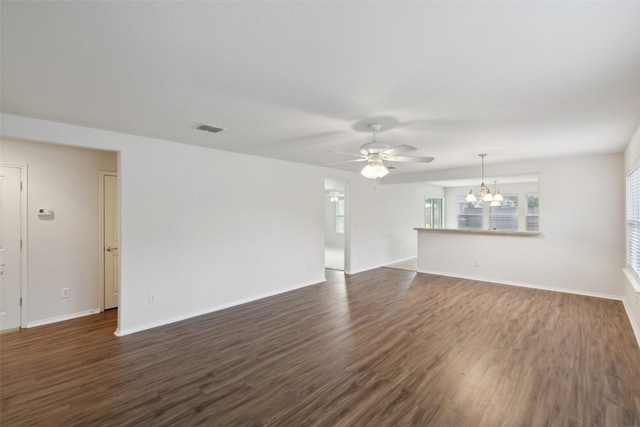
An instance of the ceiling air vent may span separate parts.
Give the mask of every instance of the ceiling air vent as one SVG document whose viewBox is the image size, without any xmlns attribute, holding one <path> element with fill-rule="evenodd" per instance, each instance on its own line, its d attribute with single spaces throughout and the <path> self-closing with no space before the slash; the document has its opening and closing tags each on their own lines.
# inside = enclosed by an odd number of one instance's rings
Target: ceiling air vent
<svg viewBox="0 0 640 427">
<path fill-rule="evenodd" d="M 199 124 L 194 128 L 200 130 L 214 133 L 218 133 L 226 129 L 223 128 L 209 125 L 205 124 Z"/>
</svg>

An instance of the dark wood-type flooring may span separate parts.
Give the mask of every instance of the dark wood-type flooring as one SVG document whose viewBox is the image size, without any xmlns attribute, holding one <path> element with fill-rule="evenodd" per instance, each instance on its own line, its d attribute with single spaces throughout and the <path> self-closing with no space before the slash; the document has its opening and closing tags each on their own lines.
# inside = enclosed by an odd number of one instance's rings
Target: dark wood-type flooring
<svg viewBox="0 0 640 427">
<path fill-rule="evenodd" d="M 314 426 L 640 426 L 640 352 L 621 302 L 423 274 L 394 269 L 382 268 L 345 277 L 331 270 L 327 282 L 174 324 L 118 338 L 114 336 L 115 311 L 0 336 L 1 426 L 241 426 L 245 425 Z"/>
</svg>

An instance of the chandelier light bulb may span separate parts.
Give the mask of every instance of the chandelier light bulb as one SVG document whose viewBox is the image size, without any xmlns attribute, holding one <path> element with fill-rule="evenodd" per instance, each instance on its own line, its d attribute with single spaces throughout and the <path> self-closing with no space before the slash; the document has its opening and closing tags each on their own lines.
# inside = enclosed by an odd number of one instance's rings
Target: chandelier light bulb
<svg viewBox="0 0 640 427">
<path fill-rule="evenodd" d="M 476 197 L 473 193 L 472 190 L 469 190 L 469 192 L 466 197 L 466 201 L 469 202 L 475 202 L 477 201 Z"/>
</svg>

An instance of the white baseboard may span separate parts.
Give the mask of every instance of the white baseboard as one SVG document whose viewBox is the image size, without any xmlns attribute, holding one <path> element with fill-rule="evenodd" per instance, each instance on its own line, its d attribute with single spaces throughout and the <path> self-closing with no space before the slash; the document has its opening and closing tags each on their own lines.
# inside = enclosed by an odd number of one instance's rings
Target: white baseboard
<svg viewBox="0 0 640 427">
<path fill-rule="evenodd" d="M 413 259 L 417 257 L 417 255 L 413 255 L 408 257 L 387 262 L 382 265 L 376 265 L 368 266 L 355 270 L 349 271 L 345 271 L 346 274 L 355 274 L 363 272 L 372 270 L 392 264 L 407 261 Z"/>
<path fill-rule="evenodd" d="M 207 314 L 225 309 L 277 295 L 298 289 L 322 283 L 327 280 L 323 277 L 321 279 L 304 283 L 288 288 L 245 299 L 239 300 L 229 303 L 216 306 L 174 317 L 132 328 L 124 329 L 119 328 L 113 333 L 117 336 L 123 336 L 153 328 Z"/>
<path fill-rule="evenodd" d="M 379 265 L 375 265 L 377 266 L 370 266 L 364 267 L 356 270 L 352 270 L 346 271 L 345 269 L 345 274 L 351 274 L 349 275 L 356 274 L 382 267 Z"/>
<path fill-rule="evenodd" d="M 594 292 L 563 288 L 533 284 L 529 283 L 513 281 L 506 281 L 498 279 L 468 276 L 434 271 L 418 270 L 418 272 L 422 273 L 454 277 L 471 280 L 487 282 L 506 285 L 522 287 L 542 290 L 566 293 L 615 300 L 623 300 L 623 296 L 619 295 Z"/>
<path fill-rule="evenodd" d="M 639 347 L 640 347 L 640 326 L 636 321 L 628 304 L 626 299 L 623 299 L 623 304 L 631 325 Z"/>
<path fill-rule="evenodd" d="M 45 319 L 35 321 L 27 323 L 26 328 L 30 328 L 58 322 L 72 319 L 85 316 L 99 313 L 101 311 L 97 308 L 89 310 L 63 315 Z"/>
<path fill-rule="evenodd" d="M 417 255 L 412 255 L 414 256 L 411 256 L 400 259 L 386 263 L 383 265 L 388 265 L 407 261 L 412 260 L 417 258 Z"/>
<path fill-rule="evenodd" d="M 622 269 L 622 270 L 631 286 L 636 293 L 640 293 L 640 282 L 638 282 L 638 280 L 634 275 L 629 268 L 626 267 Z"/>
</svg>

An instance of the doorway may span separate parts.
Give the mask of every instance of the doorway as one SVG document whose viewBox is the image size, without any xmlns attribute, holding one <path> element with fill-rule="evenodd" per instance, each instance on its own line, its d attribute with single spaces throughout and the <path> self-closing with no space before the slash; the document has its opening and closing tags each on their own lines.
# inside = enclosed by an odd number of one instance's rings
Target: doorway
<svg viewBox="0 0 640 427">
<path fill-rule="evenodd" d="M 23 185 L 22 178 L 23 171 L 21 167 L 1 166 L 0 171 L 0 332 L 21 327 L 22 309 L 22 279 L 23 273 L 22 268 L 24 264 L 22 257 L 22 236 L 24 229 L 22 189 Z"/>
<path fill-rule="evenodd" d="M 341 180 L 326 178 L 324 186 L 324 218 L 325 240 L 325 268 L 342 271 L 348 271 L 348 235 L 349 231 L 348 222 L 348 182 Z"/>
</svg>

